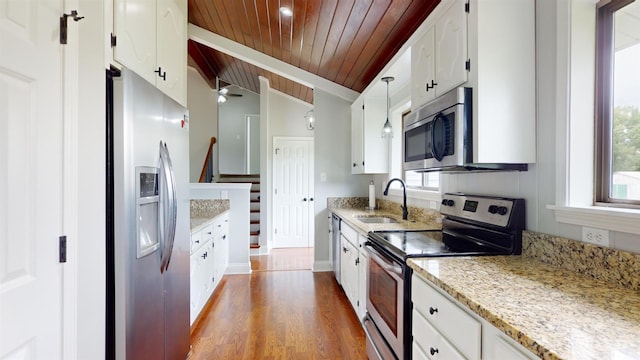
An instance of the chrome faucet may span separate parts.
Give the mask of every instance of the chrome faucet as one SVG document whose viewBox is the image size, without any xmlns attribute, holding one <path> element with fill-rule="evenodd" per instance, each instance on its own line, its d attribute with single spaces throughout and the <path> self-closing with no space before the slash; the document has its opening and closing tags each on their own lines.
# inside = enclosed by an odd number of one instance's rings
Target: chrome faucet
<svg viewBox="0 0 640 360">
<path fill-rule="evenodd" d="M 402 179 L 398 178 L 394 178 L 390 180 L 389 181 L 383 193 L 383 195 L 387 196 L 390 185 L 393 181 L 398 181 L 402 184 L 403 190 L 403 204 L 401 207 L 403 211 L 403 220 L 407 220 L 408 216 L 408 212 L 406 200 L 407 199 L 406 194 L 406 185 L 404 181 Z"/>
</svg>

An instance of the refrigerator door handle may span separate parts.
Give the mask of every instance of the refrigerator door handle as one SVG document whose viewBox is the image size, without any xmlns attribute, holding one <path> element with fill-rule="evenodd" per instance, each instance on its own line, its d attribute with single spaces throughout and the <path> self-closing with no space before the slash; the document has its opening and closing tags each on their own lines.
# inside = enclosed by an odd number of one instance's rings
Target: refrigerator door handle
<svg viewBox="0 0 640 360">
<path fill-rule="evenodd" d="M 161 272 L 165 272 L 168 268 L 173 248 L 177 221 L 177 202 L 175 177 L 166 143 L 160 141 L 160 173 L 163 179 L 160 183 L 167 187 L 159 192 L 166 195 L 166 199 L 160 198 L 162 212 L 161 217 L 161 233 L 160 238 L 162 242 L 161 247 Z"/>
</svg>

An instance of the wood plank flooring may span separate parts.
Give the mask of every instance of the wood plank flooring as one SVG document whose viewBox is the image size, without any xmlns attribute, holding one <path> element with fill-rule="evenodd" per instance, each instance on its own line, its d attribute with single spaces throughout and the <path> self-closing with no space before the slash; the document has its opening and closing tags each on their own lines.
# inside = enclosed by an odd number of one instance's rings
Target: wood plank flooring
<svg viewBox="0 0 640 360">
<path fill-rule="evenodd" d="M 224 277 L 210 302 L 210 306 L 203 311 L 207 312 L 192 333 L 192 350 L 190 360 L 218 359 L 366 359 L 365 336 L 359 321 L 341 288 L 335 281 L 332 272 L 313 273 L 309 270 L 291 270 L 281 271 L 260 267 L 250 275 L 228 275 Z M 252 257 L 252 263 L 265 260 Z M 292 257 L 291 262 L 300 261 Z"/>
<path fill-rule="evenodd" d="M 269 255 L 260 255 L 251 257 L 251 265 L 252 271 L 273 271 L 296 270 L 311 270 L 312 268 L 314 253 L 314 248 L 283 248 L 281 249 L 272 249 Z"/>
</svg>

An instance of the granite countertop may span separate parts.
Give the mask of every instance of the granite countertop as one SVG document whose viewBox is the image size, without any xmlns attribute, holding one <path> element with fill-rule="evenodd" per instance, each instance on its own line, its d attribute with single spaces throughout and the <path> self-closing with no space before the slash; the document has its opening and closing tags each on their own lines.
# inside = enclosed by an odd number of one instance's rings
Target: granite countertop
<svg viewBox="0 0 640 360">
<path fill-rule="evenodd" d="M 411 220 L 402 220 L 402 216 L 389 211 L 381 210 L 367 210 L 363 208 L 329 208 L 329 210 L 337 215 L 343 220 L 360 232 L 365 234 L 371 231 L 415 230 L 441 230 L 441 223 L 431 222 L 426 222 Z M 397 220 L 397 223 L 365 223 L 357 219 L 360 217 L 389 217 Z"/>
<path fill-rule="evenodd" d="M 412 259 L 407 262 L 416 272 L 436 285 L 464 305 L 541 358 L 546 359 L 640 359 L 640 291 L 608 282 L 567 269 L 542 262 L 538 259 L 524 256 L 493 256 L 489 257 L 456 257 Z"/>
<path fill-rule="evenodd" d="M 190 228 L 192 232 L 195 231 L 200 230 L 201 227 L 214 218 L 230 210 L 230 204 L 229 200 L 190 200 Z"/>
</svg>

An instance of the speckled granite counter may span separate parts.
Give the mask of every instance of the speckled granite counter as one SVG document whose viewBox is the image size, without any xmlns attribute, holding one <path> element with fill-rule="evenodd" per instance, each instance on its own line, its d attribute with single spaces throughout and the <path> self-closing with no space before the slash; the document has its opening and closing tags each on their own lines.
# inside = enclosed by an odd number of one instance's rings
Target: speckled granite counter
<svg viewBox="0 0 640 360">
<path fill-rule="evenodd" d="M 523 241 L 523 256 L 430 258 L 409 260 L 409 265 L 418 273 L 541 358 L 548 359 L 640 359 L 640 292 L 637 287 L 638 272 L 631 273 L 640 263 L 640 256 L 563 239 L 527 232 Z M 608 268 L 611 275 L 595 274 L 577 269 L 576 264 L 588 262 L 595 268 Z M 560 265 L 558 257 L 565 257 Z M 630 281 L 624 277 L 636 279 Z M 599 257 L 598 253 L 607 255 Z"/>
<path fill-rule="evenodd" d="M 190 227 L 192 232 L 215 217 L 230 209 L 230 200 L 191 200 L 190 205 L 191 221 Z"/>
<path fill-rule="evenodd" d="M 382 200 L 378 200 L 379 208 L 374 210 L 369 210 L 365 209 L 367 198 L 328 198 L 328 209 L 357 230 L 362 233 L 367 233 L 371 231 L 413 230 L 437 230 L 441 229 L 441 219 L 440 215 L 437 211 L 418 208 L 409 207 L 409 215 L 408 220 L 402 220 L 401 210 L 398 204 Z M 388 217 L 396 219 L 398 223 L 365 223 L 357 219 L 360 217 Z"/>
</svg>

